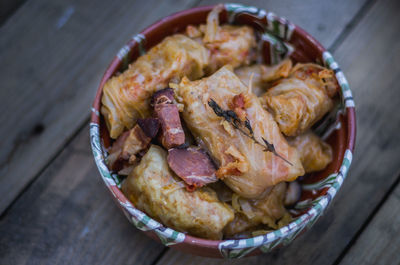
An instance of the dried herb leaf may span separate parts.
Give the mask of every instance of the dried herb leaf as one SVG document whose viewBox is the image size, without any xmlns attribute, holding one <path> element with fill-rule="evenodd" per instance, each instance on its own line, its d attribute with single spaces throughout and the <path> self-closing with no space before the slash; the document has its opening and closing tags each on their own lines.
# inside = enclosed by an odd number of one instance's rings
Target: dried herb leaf
<svg viewBox="0 0 400 265">
<path fill-rule="evenodd" d="M 245 126 L 249 131 L 252 136 L 254 133 L 252 128 L 250 122 L 246 116 L 246 119 L 244 123 Z"/>
<path fill-rule="evenodd" d="M 262 139 L 266 145 L 268 150 L 271 152 L 275 153 L 276 151 L 274 145 L 269 143 L 267 140 L 262 137 Z"/>
<path fill-rule="evenodd" d="M 262 136 L 262 139 L 267 147 L 267 149 L 266 150 L 271 152 L 275 155 L 282 159 L 286 162 L 292 166 L 294 165 L 282 156 L 276 152 L 274 145 L 270 143 L 265 139 Z"/>
<path fill-rule="evenodd" d="M 224 117 L 225 119 L 224 115 L 225 111 L 212 99 L 210 99 L 210 102 L 209 100 L 208 105 L 212 108 L 216 115 L 220 117 Z"/>
</svg>

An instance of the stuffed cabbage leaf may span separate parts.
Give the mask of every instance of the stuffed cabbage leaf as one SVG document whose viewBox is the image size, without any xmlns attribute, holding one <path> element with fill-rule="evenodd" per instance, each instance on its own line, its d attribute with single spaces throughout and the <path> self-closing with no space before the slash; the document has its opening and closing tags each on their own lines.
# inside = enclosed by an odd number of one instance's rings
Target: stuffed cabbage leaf
<svg viewBox="0 0 400 265">
<path fill-rule="evenodd" d="M 222 239 L 222 231 L 226 224 L 233 220 L 234 216 L 232 209 L 226 204 L 219 201 L 215 192 L 207 187 L 190 192 L 185 189 L 185 184 L 175 176 L 168 166 L 167 159 L 167 152 L 160 147 L 153 144 L 144 156 L 139 164 L 122 184 L 122 191 L 137 208 L 144 211 L 152 217 L 160 221 L 167 226 L 183 232 L 187 232 L 193 235 L 210 239 Z"/>
<path fill-rule="evenodd" d="M 103 87 L 103 92 L 101 112 L 105 119 L 111 138 L 116 139 L 124 130 L 132 128 L 137 119 L 149 116 L 150 112 L 149 100 L 152 94 L 156 91 L 165 88 L 171 80 L 178 80 L 184 76 L 195 79 L 203 76 L 203 70 L 208 64 L 208 52 L 204 46 L 185 36 L 180 34 L 176 34 L 166 38 L 161 42 L 148 51 L 148 53 L 140 57 L 130 65 L 128 69 L 121 74 L 110 78 Z"/>
<path fill-rule="evenodd" d="M 223 67 L 210 77 L 191 82 L 187 78 L 183 78 L 181 82 L 176 88 L 178 99 L 184 106 L 182 116 L 188 127 L 197 140 L 199 144 L 207 150 L 218 166 L 217 176 L 223 180 L 233 191 L 245 198 L 257 198 L 263 195 L 267 188 L 283 181 L 292 181 L 305 173 L 301 163 L 297 151 L 289 145 L 280 132 L 278 127 L 272 116 L 263 108 L 257 97 L 248 90 L 229 67 Z M 243 111 L 245 116 L 252 128 L 254 139 L 249 138 L 225 120 L 217 115 L 209 105 L 210 100 L 213 100 L 225 109 L 229 109 L 234 99 L 237 95 L 242 95 L 244 99 Z M 276 151 L 283 159 L 270 152 L 266 151 L 264 147 L 254 141 L 262 142 L 263 138 L 274 146 Z M 283 160 L 286 159 L 290 164 Z"/>
<path fill-rule="evenodd" d="M 333 97 L 337 91 L 338 85 L 333 72 L 315 64 L 297 64 L 292 70 L 288 78 L 281 79 L 277 84 L 269 89 L 262 97 L 268 108 L 273 113 L 274 117 L 283 133 L 288 136 L 296 136 L 308 130 L 313 124 L 324 116 L 334 105 Z"/>
<path fill-rule="evenodd" d="M 331 146 L 320 139 L 316 134 L 309 130 L 308 132 L 293 138 L 288 139 L 289 144 L 297 149 L 300 156 L 301 161 L 306 173 L 309 173 L 325 169 L 328 164 L 332 161 L 332 150 Z"/>
</svg>

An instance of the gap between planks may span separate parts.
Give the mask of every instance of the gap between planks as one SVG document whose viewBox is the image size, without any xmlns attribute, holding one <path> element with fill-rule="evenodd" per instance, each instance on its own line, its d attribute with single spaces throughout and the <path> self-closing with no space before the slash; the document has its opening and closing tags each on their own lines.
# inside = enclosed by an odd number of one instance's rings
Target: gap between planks
<svg viewBox="0 0 400 265">
<path fill-rule="evenodd" d="M 337 265 L 341 264 L 342 261 L 350 250 L 353 245 L 355 244 L 361 235 L 368 227 L 384 204 L 385 204 L 393 193 L 396 188 L 400 185 L 400 171 L 397 178 L 392 184 L 387 192 L 373 210 L 366 220 L 359 229 L 354 236 L 346 246 L 342 252 L 334 262 L 333 265 Z"/>
<path fill-rule="evenodd" d="M 10 17 L 11 17 L 17 12 L 19 8 L 27 2 L 27 0 L 4 0 L 0 2 L 0 27 L 4 25 Z"/>
<path fill-rule="evenodd" d="M 346 26 L 341 33 L 334 41 L 328 50 L 332 53 L 337 49 L 340 45 L 350 34 L 356 26 L 364 17 L 377 1 L 378 0 L 368 0 L 360 9 Z"/>
<path fill-rule="evenodd" d="M 151 264 L 152 265 L 153 265 L 157 264 L 169 249 L 169 247 L 164 246 L 163 250 L 161 251 L 153 261 Z"/>
<path fill-rule="evenodd" d="M 56 153 L 46 164 L 32 179 L 20 192 L 5 209 L 0 215 L 0 221 L 2 220 L 4 216 L 6 216 L 8 212 L 12 207 L 24 193 L 26 191 L 30 188 L 35 181 L 39 179 L 39 178 L 43 173 L 60 155 L 65 148 L 70 145 L 73 140 L 77 138 L 81 131 L 85 129 L 87 126 L 89 122 L 89 114 L 88 116 L 83 123 L 82 122 L 76 130 L 65 142 L 57 151 Z"/>
</svg>

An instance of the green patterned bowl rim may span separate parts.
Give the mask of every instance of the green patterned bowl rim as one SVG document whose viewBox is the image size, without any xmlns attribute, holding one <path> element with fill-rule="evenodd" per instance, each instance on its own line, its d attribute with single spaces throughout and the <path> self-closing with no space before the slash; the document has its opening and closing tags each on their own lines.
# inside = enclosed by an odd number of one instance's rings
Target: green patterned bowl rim
<svg viewBox="0 0 400 265">
<path fill-rule="evenodd" d="M 143 212 L 135 208 L 120 190 L 120 180 L 117 175 L 109 171 L 105 162 L 107 155 L 100 134 L 100 112 L 102 89 L 105 83 L 115 72 L 121 64 L 127 64 L 129 52 L 134 45 L 138 45 L 140 54 L 145 52 L 143 46 L 146 34 L 164 22 L 190 13 L 210 11 L 214 6 L 197 7 L 176 13 L 154 24 L 132 38 L 128 44 L 121 48 L 105 73 L 98 89 L 92 109 L 90 128 L 90 140 L 93 153 L 96 164 L 104 182 L 129 220 L 140 230 L 154 233 L 164 245 L 170 246 L 184 243 L 205 249 L 217 248 L 221 256 L 225 258 L 237 258 L 246 256 L 258 249 L 262 252 L 268 252 L 279 246 L 286 245 L 296 238 L 300 233 L 313 225 L 330 203 L 341 186 L 348 172 L 352 159 L 356 133 L 355 108 L 351 90 L 343 73 L 329 52 L 325 50 L 320 43 L 302 29 L 283 18 L 259 8 L 240 4 L 227 3 L 223 5 L 227 13 L 229 23 L 234 23 L 237 17 L 244 14 L 252 16 L 256 19 L 261 20 L 265 29 L 265 40 L 270 43 L 270 51 L 274 59 L 285 56 L 290 50 L 290 45 L 287 45 L 294 33 L 305 36 L 310 45 L 317 49 L 321 56 L 321 62 L 328 68 L 334 71 L 341 89 L 341 109 L 340 114 L 346 117 L 347 134 L 346 147 L 342 161 L 340 169 L 323 180 L 303 187 L 305 189 L 327 190 L 323 194 L 314 200 L 299 203 L 299 208 L 310 207 L 307 211 L 285 226 L 266 234 L 246 239 L 224 240 L 208 240 L 194 237 L 167 227 L 148 216 Z M 209 254 L 199 253 L 206 256 Z"/>
</svg>

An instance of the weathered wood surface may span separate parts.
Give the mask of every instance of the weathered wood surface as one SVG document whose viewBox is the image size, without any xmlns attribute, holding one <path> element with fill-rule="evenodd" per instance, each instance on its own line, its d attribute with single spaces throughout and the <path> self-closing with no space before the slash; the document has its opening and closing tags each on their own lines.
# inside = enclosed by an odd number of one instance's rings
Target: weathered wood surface
<svg viewBox="0 0 400 265">
<path fill-rule="evenodd" d="M 41 0 L 33 0 L 25 3 L 0 29 L 0 60 L 2 64 L 0 75 L 2 82 L 0 93 L 0 165 L 0 215 L 21 191 L 46 165 L 80 127 L 87 122 L 91 104 L 101 77 L 116 52 L 136 33 L 163 16 L 192 6 L 196 0 L 168 1 L 135 1 L 117 0 L 112 2 L 91 0 L 83 1 L 65 0 L 61 1 Z"/>
<path fill-rule="evenodd" d="M 164 247 L 137 230 L 131 225 L 112 199 L 98 174 L 88 143 L 89 135 L 87 125 L 74 140 L 42 174 L 20 198 L 0 221 L 0 264 L 129 264 L 151 264 Z"/>
<path fill-rule="evenodd" d="M 149 1 L 139 2 L 122 0 L 114 1 L 112 5 L 106 1 L 78 1 L 66 0 L 62 1 L 37 0 L 28 2 L 0 28 L 0 61 L 8 63 L 0 73 L 0 78 L 5 81 L 0 92 L 0 136 L 8 141 L 0 141 L 0 192 L 3 196 L 0 200 L 0 215 L 15 198 L 41 171 L 88 118 L 88 112 L 93 96 L 104 70 L 117 50 L 135 33 L 156 20 L 170 13 L 187 8 L 199 3 L 195 0 L 165 1 Z M 269 9 L 290 18 L 305 28 L 325 45 L 331 45 L 333 41 L 365 4 L 366 0 L 346 1 L 336 1 L 335 6 L 315 0 L 296 2 L 288 1 L 251 2 L 251 4 Z M 305 6 L 312 6 L 313 13 L 306 12 Z M 30 165 L 27 169 L 19 165 Z M 201 2 L 202 6 L 210 2 Z"/>
<path fill-rule="evenodd" d="M 256 6 L 275 13 L 288 19 L 292 22 L 300 26 L 317 39 L 325 47 L 331 47 L 343 32 L 346 29 L 352 26 L 354 18 L 361 12 L 362 13 L 364 6 L 368 4 L 368 0 L 345 1 L 347 0 L 332 1 L 308 0 L 298 1 L 277 1 L 269 0 L 265 1 L 259 0 L 242 0 L 238 2 L 248 5 Z M 215 4 L 223 2 L 236 2 L 234 1 L 208 0 L 201 0 L 200 5 L 204 5 Z"/>
<path fill-rule="evenodd" d="M 0 26 L 10 17 L 11 17 L 14 13 L 26 0 L 3 0 L 1 1 L 0 2 Z"/>
<path fill-rule="evenodd" d="M 36 29 L 43 27 L 43 31 L 25 30 L 29 38 L 18 33 L 30 21 L 22 16 L 12 17 L 0 30 L 0 47 L 0 60 L 8 59 L 11 68 L 0 74 L 5 76 L 6 84 L 0 91 L 1 108 L 0 121 L 13 131 L 7 135 L 17 146 L 12 156 L 5 156 L 13 149 L 2 141 L 0 159 L 14 166 L 12 176 L 24 180 L 14 180 L 0 170 L 0 212 L 8 203 L 2 203 L 8 193 L 8 202 L 46 165 L 72 136 L 73 140 L 0 219 L 0 264 L 55 264 L 59 263 L 80 264 L 151 264 L 222 264 L 229 262 L 195 257 L 169 249 L 158 261 L 164 247 L 152 241 L 131 226 L 112 201 L 95 168 L 89 146 L 86 125 L 76 137 L 72 135 L 85 121 L 93 94 L 102 73 L 115 51 L 134 33 L 139 31 L 138 24 L 145 26 L 155 20 L 147 14 L 163 16 L 172 9 L 180 10 L 198 2 L 184 3 L 168 2 L 156 5 L 150 1 L 126 4 L 123 8 L 115 9 L 121 2 L 109 6 L 101 2 L 70 3 L 65 1 L 50 5 L 60 12 L 51 12 L 40 2 L 30 0 L 17 12 L 31 18 L 43 13 L 43 17 L 34 22 Z M 312 230 L 289 246 L 270 254 L 228 263 L 247 264 L 271 263 L 288 264 L 331 264 L 340 261 L 341 254 L 348 249 L 351 241 L 394 182 L 399 171 L 400 153 L 399 119 L 400 91 L 395 89 L 400 70 L 396 62 L 400 61 L 398 32 L 400 23 L 396 15 L 399 5 L 396 0 L 386 0 L 371 4 L 366 9 L 363 1 L 358 1 L 358 8 L 348 9 L 347 1 L 330 7 L 338 16 L 320 15 L 318 10 L 328 10 L 321 1 L 310 1 L 305 3 L 313 6 L 313 13 L 303 7 L 304 2 L 268 2 L 264 4 L 251 3 L 284 15 L 310 32 L 325 45 L 337 44 L 335 57 L 343 68 L 355 93 L 358 118 L 358 140 L 352 170 L 333 204 Z M 72 5 L 76 9 L 60 30 L 67 30 L 51 44 L 49 38 L 59 33 L 51 31 L 60 15 Z M 32 46 L 30 51 L 17 50 L 33 39 L 34 33 L 43 35 L 43 41 Z M 9 51 L 13 56 L 5 54 L 3 47 L 12 40 L 19 45 Z M 278 9 L 286 4 L 292 13 L 286 13 Z M 326 25 L 309 29 L 307 25 L 315 25 L 314 21 Z M 351 19 L 363 8 L 367 13 L 357 15 L 360 19 Z M 4 113 L 15 118 L 12 122 L 3 118 Z M 36 69 L 38 57 L 43 68 Z M 47 58 L 43 55 L 44 47 L 49 50 Z M 349 22 L 352 26 L 350 31 L 345 29 Z M 19 81 L 16 70 L 22 70 Z M 5 135 L 6 129 L 2 127 L 0 135 Z M 345 42 L 335 44 L 338 37 Z M 387 21 L 392 21 L 391 26 L 387 27 Z M 22 55 L 30 59 L 24 62 Z M 71 66 L 79 62 L 75 69 Z M 90 27 L 82 29 L 88 23 Z"/>
<path fill-rule="evenodd" d="M 389 198 L 380 209 L 366 229 L 347 254 L 342 261 L 341 264 L 362 264 L 366 265 L 381 264 L 400 264 L 400 214 L 400 185 L 397 185 L 396 189 L 391 193 Z"/>
<path fill-rule="evenodd" d="M 400 167 L 400 113 L 397 108 L 400 104 L 400 91 L 396 85 L 400 76 L 400 69 L 398 63 L 400 59 L 400 39 L 397 33 L 400 29 L 400 18 L 397 13 L 400 8 L 400 2 L 396 0 L 383 0 L 373 4 L 356 26 L 352 30 L 349 35 L 338 47 L 334 55 L 347 76 L 354 93 L 357 111 L 357 141 L 355 154 L 351 170 L 342 188 L 325 214 L 310 231 L 286 247 L 265 255 L 245 259 L 246 264 L 331 264 L 340 261 L 341 253 L 347 249 L 352 239 L 396 180 Z M 239 261 L 220 261 L 191 256 L 169 249 L 160 260 L 158 264 L 184 264 L 190 261 L 196 264 L 242 264 L 243 260 Z M 393 247 L 399 249 L 399 245 Z"/>
</svg>

